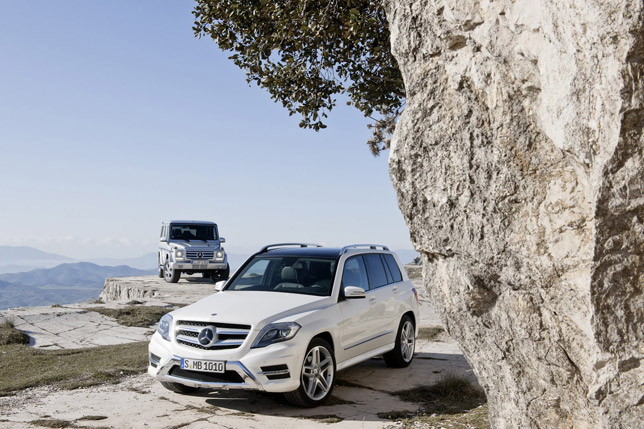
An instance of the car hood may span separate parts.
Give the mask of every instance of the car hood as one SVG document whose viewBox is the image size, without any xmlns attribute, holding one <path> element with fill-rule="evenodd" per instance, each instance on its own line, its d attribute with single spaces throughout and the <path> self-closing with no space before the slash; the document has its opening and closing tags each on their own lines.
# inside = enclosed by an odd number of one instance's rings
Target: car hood
<svg viewBox="0 0 644 429">
<path fill-rule="evenodd" d="M 215 242 L 206 243 L 202 241 L 195 240 L 190 242 L 172 242 L 170 243 L 172 247 L 183 248 L 189 250 L 196 250 L 194 251 L 203 250 L 211 250 L 219 248 L 219 243 Z"/>
<path fill-rule="evenodd" d="M 297 314 L 325 307 L 331 304 L 331 298 L 327 296 L 322 297 L 309 295 L 278 292 L 246 291 L 222 291 L 206 297 L 195 303 L 172 312 L 173 320 L 203 321 L 252 325 L 254 329 L 260 329 L 267 324 Z"/>
</svg>

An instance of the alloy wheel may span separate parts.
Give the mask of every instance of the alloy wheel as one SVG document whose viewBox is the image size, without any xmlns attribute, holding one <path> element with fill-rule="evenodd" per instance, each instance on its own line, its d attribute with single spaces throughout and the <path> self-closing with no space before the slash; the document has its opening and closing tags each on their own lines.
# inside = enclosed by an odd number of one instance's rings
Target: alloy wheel
<svg viewBox="0 0 644 429">
<path fill-rule="evenodd" d="M 302 375 L 302 381 L 306 395 L 311 399 L 317 401 L 325 397 L 331 389 L 334 375 L 334 368 L 333 359 L 329 350 L 322 346 L 314 346 L 307 354 L 304 360 Z"/>
<path fill-rule="evenodd" d="M 164 275 L 166 280 L 169 281 L 172 279 L 174 272 L 174 271 L 170 266 L 170 265 L 167 261 L 164 268 Z"/>
<path fill-rule="evenodd" d="M 404 325 L 401 332 L 401 353 L 404 360 L 408 362 L 412 359 L 415 348 L 415 343 L 414 326 L 408 319 Z"/>
</svg>

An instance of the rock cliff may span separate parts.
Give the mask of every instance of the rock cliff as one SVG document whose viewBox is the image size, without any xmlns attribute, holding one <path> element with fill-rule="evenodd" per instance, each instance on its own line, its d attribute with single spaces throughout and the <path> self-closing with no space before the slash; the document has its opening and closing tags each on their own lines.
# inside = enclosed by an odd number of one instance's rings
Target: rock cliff
<svg viewBox="0 0 644 429">
<path fill-rule="evenodd" d="M 416 249 L 424 256 L 424 282 L 451 336 L 458 341 L 489 397 L 491 423 L 496 427 L 639 427 L 644 416 L 644 41 L 643 1 L 516 0 L 484 1 L 460 0 L 385 0 L 392 38 L 392 49 L 402 71 L 407 92 L 407 106 L 396 127 L 390 155 L 390 174 Z"/>
</svg>

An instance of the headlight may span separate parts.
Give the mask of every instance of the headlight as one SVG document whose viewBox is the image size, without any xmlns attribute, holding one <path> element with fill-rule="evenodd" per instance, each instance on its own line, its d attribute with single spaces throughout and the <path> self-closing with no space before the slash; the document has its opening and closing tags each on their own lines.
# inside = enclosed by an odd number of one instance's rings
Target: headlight
<svg viewBox="0 0 644 429">
<path fill-rule="evenodd" d="M 176 250 L 175 252 L 175 256 L 178 258 L 182 258 L 184 254 L 185 253 L 181 250 Z"/>
<path fill-rule="evenodd" d="M 215 254 L 216 259 L 223 259 L 224 257 L 224 252 L 222 251 L 217 251 Z"/>
<path fill-rule="evenodd" d="M 262 329 L 252 346 L 252 348 L 259 348 L 267 346 L 271 344 L 286 341 L 291 339 L 294 337 L 301 327 L 298 323 L 292 322 L 286 322 L 284 323 L 277 323 L 268 325 Z"/>
<path fill-rule="evenodd" d="M 164 340 L 170 341 L 170 329 L 172 325 L 173 317 L 169 314 L 164 314 L 160 320 L 157 329 L 157 331 L 161 336 Z"/>
</svg>

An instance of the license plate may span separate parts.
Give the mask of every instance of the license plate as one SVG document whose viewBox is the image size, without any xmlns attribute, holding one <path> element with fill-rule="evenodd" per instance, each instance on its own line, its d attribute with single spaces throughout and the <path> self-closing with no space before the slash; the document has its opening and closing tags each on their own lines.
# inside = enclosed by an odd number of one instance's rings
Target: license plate
<svg viewBox="0 0 644 429">
<path fill-rule="evenodd" d="M 201 267 L 205 268 L 207 266 L 207 262 L 205 261 L 194 261 L 193 264 L 196 267 Z"/>
<path fill-rule="evenodd" d="M 181 358 L 181 369 L 196 371 L 218 373 L 225 373 L 225 361 L 211 361 L 190 359 Z"/>
</svg>

